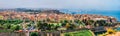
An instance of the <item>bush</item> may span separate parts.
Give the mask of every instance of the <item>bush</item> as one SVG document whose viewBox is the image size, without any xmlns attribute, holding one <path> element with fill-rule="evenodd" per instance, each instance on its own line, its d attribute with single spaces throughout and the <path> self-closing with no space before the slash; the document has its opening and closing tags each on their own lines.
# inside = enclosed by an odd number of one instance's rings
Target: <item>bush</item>
<svg viewBox="0 0 120 36">
<path fill-rule="evenodd" d="M 30 36 L 38 36 L 38 33 L 36 32 L 32 32 L 31 31 Z"/>
<path fill-rule="evenodd" d="M 15 30 L 13 31 L 18 30 L 22 29 L 22 27 L 18 25 L 12 25 L 11 30 Z"/>
</svg>

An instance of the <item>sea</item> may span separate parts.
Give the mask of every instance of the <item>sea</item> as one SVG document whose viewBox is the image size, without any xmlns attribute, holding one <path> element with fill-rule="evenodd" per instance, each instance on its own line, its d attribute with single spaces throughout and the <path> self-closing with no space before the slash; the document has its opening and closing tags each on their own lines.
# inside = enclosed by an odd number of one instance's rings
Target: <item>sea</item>
<svg viewBox="0 0 120 36">
<path fill-rule="evenodd" d="M 120 21 L 120 11 L 105 11 L 99 10 L 101 11 L 96 10 L 92 10 L 88 11 L 87 10 L 81 11 L 74 11 L 76 10 L 72 11 L 70 11 L 66 10 L 68 11 L 64 10 L 60 10 L 63 12 L 71 14 L 93 14 L 106 16 L 110 16 L 116 18 L 119 23 Z"/>
</svg>

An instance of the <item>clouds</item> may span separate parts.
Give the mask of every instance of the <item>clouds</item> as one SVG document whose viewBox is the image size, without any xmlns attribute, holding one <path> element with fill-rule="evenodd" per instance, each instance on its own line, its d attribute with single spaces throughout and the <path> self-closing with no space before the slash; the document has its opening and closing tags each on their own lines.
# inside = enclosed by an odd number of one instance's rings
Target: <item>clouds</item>
<svg viewBox="0 0 120 36">
<path fill-rule="evenodd" d="M 0 6 L 1 4 L 0 8 L 21 8 L 19 7 L 28 8 L 63 8 L 63 9 L 65 8 L 70 9 L 68 8 L 75 9 L 80 9 L 78 8 L 85 9 L 92 9 L 105 10 L 120 10 L 120 3 L 119 5 L 120 1 L 120 0 L 0 0 Z"/>
</svg>

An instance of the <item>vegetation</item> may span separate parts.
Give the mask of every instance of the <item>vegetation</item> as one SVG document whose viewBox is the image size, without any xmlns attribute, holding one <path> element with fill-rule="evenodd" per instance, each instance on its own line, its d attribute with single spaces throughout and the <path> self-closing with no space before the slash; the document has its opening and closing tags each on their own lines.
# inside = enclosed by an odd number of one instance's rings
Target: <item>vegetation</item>
<svg viewBox="0 0 120 36">
<path fill-rule="evenodd" d="M 38 32 L 32 32 L 31 31 L 30 36 L 38 36 Z"/>
<path fill-rule="evenodd" d="M 28 30 L 32 28 L 32 30 L 36 30 L 47 31 L 45 32 L 49 31 L 53 31 L 64 30 L 74 30 L 84 28 L 86 28 L 87 25 L 89 25 L 93 27 L 93 28 L 101 26 L 108 26 L 112 24 L 108 23 L 104 20 L 96 20 L 98 21 L 90 20 L 62 20 L 59 22 L 57 22 L 53 20 L 49 19 L 37 21 L 35 21 L 37 20 L 33 21 L 26 19 L 28 20 L 22 20 L 16 19 L 12 20 L 8 19 L 10 20 L 0 20 L 0 28 L 2 28 L 4 29 L 0 30 L 0 32 L 9 32 L 18 31 L 23 29 L 27 29 Z M 88 30 L 82 30 L 81 31 L 69 32 L 63 34 L 66 36 L 92 36 L 91 32 Z M 31 36 L 38 36 L 38 33 L 34 32 L 30 33 Z M 108 34 L 115 33 L 115 31 L 107 31 Z M 82 28 L 79 28 L 80 27 Z"/>
<path fill-rule="evenodd" d="M 109 29 L 108 29 L 106 33 L 103 33 L 103 36 L 107 35 L 108 34 L 115 34 L 116 32 L 117 31 L 113 30 L 113 28 L 115 28 L 116 23 L 113 22 L 117 22 L 115 18 L 112 18 L 108 16 L 103 16 L 93 15 L 89 15 L 85 14 L 81 15 L 73 13 L 71 14 L 63 13 L 58 10 L 46 10 L 42 9 L 44 10 L 40 10 L 24 9 L 18 8 L 12 12 L 9 12 L 9 10 L 7 11 L 2 11 L 6 13 L 2 13 L 1 11 L 0 16 L 0 32 L 27 32 L 29 33 L 30 31 L 30 36 L 38 36 L 38 32 L 43 32 L 47 33 L 52 32 L 54 35 L 54 31 L 55 33 L 56 31 L 60 33 L 63 33 L 65 31 L 64 35 L 67 36 L 93 36 L 92 32 L 89 30 L 92 30 L 94 32 L 101 32 L 105 30 L 106 32 L 106 28 L 108 28 L 112 27 L 112 29 Z M 116 30 L 120 30 L 120 28 L 119 28 Z M 26 13 L 25 14 L 24 12 L 28 12 Z M 119 22 L 117 25 L 120 24 Z M 22 12 L 24 13 L 20 13 L 21 12 Z M 94 19 L 95 17 L 95 21 Z M 85 29 L 87 30 L 84 30 Z M 73 32 L 70 32 L 71 31 Z"/>
<path fill-rule="evenodd" d="M 92 32 L 91 32 L 88 30 L 81 30 L 79 31 L 72 32 L 64 33 L 65 36 L 93 36 Z"/>
<path fill-rule="evenodd" d="M 12 32 L 13 30 L 2 29 L 1 31 L 0 29 L 0 33 L 3 32 Z"/>
<path fill-rule="evenodd" d="M 116 32 L 114 29 L 110 28 L 108 28 L 106 33 L 101 34 L 98 36 L 106 36 L 110 34 L 115 34 Z"/>
</svg>

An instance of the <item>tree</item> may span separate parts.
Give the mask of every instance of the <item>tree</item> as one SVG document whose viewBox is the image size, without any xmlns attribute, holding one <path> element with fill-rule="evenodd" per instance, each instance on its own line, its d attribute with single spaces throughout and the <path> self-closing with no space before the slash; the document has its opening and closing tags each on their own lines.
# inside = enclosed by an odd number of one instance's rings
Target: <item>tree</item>
<svg viewBox="0 0 120 36">
<path fill-rule="evenodd" d="M 105 26 L 106 22 L 105 20 L 99 20 L 94 23 L 97 24 L 100 26 Z"/>
<path fill-rule="evenodd" d="M 69 30 L 72 30 L 76 28 L 76 25 L 74 24 L 67 23 L 65 27 Z"/>
<path fill-rule="evenodd" d="M 45 30 L 47 30 L 49 27 L 50 26 L 46 23 L 38 22 L 37 25 L 38 29 Z"/>
<path fill-rule="evenodd" d="M 9 24 L 7 24 L 7 29 L 10 29 L 11 27 L 11 25 Z"/>
<path fill-rule="evenodd" d="M 94 22 L 93 20 L 88 20 L 88 24 L 92 25 Z"/>
<path fill-rule="evenodd" d="M 116 31 L 110 28 L 108 28 L 106 33 L 109 34 L 115 34 Z"/>
<path fill-rule="evenodd" d="M 76 28 L 77 26 L 74 24 L 70 24 L 70 27 L 68 29 L 72 30 Z"/>
<path fill-rule="evenodd" d="M 0 15 L 0 19 L 3 19 L 3 16 Z"/>
<path fill-rule="evenodd" d="M 79 23 L 80 20 L 74 20 L 75 23 Z"/>
<path fill-rule="evenodd" d="M 36 32 L 32 32 L 31 31 L 30 36 L 38 36 L 38 33 Z"/>
<path fill-rule="evenodd" d="M 69 21 L 68 20 L 64 20 L 63 23 L 69 23 Z"/>
<path fill-rule="evenodd" d="M 70 27 L 70 24 L 68 23 L 67 22 L 65 27 L 68 28 Z"/>
<path fill-rule="evenodd" d="M 65 26 L 66 24 L 67 23 L 62 23 L 62 26 Z"/>
<path fill-rule="evenodd" d="M 6 23 L 5 20 L 0 20 L 0 24 L 2 24 Z"/>
<path fill-rule="evenodd" d="M 45 20 L 48 22 L 52 21 L 48 18 Z"/>
<path fill-rule="evenodd" d="M 12 25 L 11 29 L 13 30 L 13 31 L 22 29 L 22 27 L 18 25 Z"/>
</svg>

